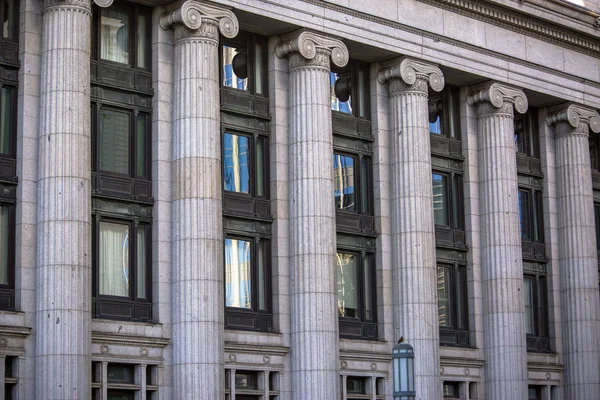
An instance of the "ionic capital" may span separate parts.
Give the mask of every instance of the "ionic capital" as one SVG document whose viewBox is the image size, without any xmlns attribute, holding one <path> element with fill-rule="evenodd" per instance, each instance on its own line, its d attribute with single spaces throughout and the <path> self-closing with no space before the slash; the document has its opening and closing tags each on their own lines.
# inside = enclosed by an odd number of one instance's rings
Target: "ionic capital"
<svg viewBox="0 0 600 400">
<path fill-rule="evenodd" d="M 300 54 L 305 60 L 314 60 L 318 54 L 326 54 L 333 64 L 339 67 L 343 67 L 349 62 L 349 53 L 345 44 L 340 40 L 302 29 L 292 33 L 283 37 L 281 42 L 275 47 L 275 53 L 280 58 L 287 57 L 296 53 Z"/>
<path fill-rule="evenodd" d="M 87 13 L 91 13 L 91 0 L 44 0 L 44 10 L 48 10 L 57 8 L 61 8 L 76 9 Z M 94 2 L 101 7 L 105 7 L 101 4 L 103 0 L 98 0 L 98 2 L 94 1 Z M 112 5 L 112 0 L 109 0 L 111 3 Z"/>
<path fill-rule="evenodd" d="M 550 126 L 555 124 L 558 122 L 566 122 L 576 130 L 582 130 L 583 126 L 581 125 L 587 125 L 592 132 L 596 133 L 600 133 L 600 116 L 598 112 L 590 108 L 571 103 L 572 104 L 558 106 L 550 110 L 548 117 L 546 119 L 546 124 Z"/>
<path fill-rule="evenodd" d="M 432 90 L 439 92 L 444 88 L 445 80 L 442 71 L 437 66 L 404 56 L 394 61 L 388 66 L 386 66 L 379 71 L 377 78 L 382 85 L 394 78 L 398 78 L 408 85 L 414 85 L 418 78 L 427 81 Z"/>
<path fill-rule="evenodd" d="M 228 9 L 206 4 L 193 0 L 186 0 L 177 10 L 163 14 L 159 19 L 159 23 L 162 29 L 167 30 L 171 29 L 176 24 L 180 24 L 193 31 L 199 30 L 203 24 L 203 21 L 213 24 L 218 24 L 220 33 L 227 38 L 233 38 L 239 33 L 239 23 L 236 16 Z"/>
<path fill-rule="evenodd" d="M 472 106 L 478 103 L 484 102 L 488 102 L 496 108 L 501 108 L 505 102 L 512 104 L 517 112 L 522 114 L 526 112 L 528 108 L 528 102 L 526 96 L 522 90 L 503 84 L 495 82 L 487 82 L 485 84 L 474 86 L 467 98 L 467 103 Z"/>
</svg>

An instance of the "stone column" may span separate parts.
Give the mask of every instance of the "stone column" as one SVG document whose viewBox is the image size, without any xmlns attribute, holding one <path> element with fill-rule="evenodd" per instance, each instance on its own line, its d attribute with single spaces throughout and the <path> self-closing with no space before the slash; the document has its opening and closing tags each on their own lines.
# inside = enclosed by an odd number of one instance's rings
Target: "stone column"
<svg viewBox="0 0 600 400">
<path fill-rule="evenodd" d="M 235 37 L 239 29 L 237 17 L 229 10 L 193 1 L 186 1 L 176 11 L 161 16 L 160 24 L 163 29 L 174 28 L 173 142 L 172 265 L 172 332 L 173 354 L 173 399 L 221 399 L 224 395 L 224 362 L 223 358 L 224 310 L 221 153 L 218 53 L 219 32 L 226 37 Z"/>
<path fill-rule="evenodd" d="M 417 399 L 437 399 L 442 397 L 440 380 L 438 308 L 436 279 L 437 275 L 433 213 L 433 202 L 429 123 L 428 86 L 439 92 L 444 88 L 444 76 L 438 67 L 405 57 L 402 57 L 380 71 L 377 80 L 382 84 L 388 83 L 390 117 L 391 173 L 392 190 L 391 197 L 392 221 L 392 236 L 394 339 L 404 338 L 406 342 L 413 346 L 415 354 L 415 387 Z"/>
<path fill-rule="evenodd" d="M 347 64 L 349 55 L 345 45 L 340 41 L 306 31 L 296 31 L 275 47 L 278 58 L 289 57 L 289 105 L 290 109 L 289 148 L 289 188 L 290 210 L 291 339 L 292 389 L 293 399 L 334 399 L 339 397 L 339 378 L 338 319 L 335 263 L 336 241 L 332 156 L 333 152 L 330 97 L 330 60 L 340 67 Z"/>
<path fill-rule="evenodd" d="M 44 5 L 42 59 L 40 91 L 40 114 L 37 227 L 36 312 L 36 362 L 35 397 L 41 399 L 77 399 L 90 398 L 91 366 L 91 291 L 91 160 L 90 73 L 90 34 L 80 34 L 90 32 L 91 4 L 90 0 L 46 0 Z"/>
<path fill-rule="evenodd" d="M 499 83 L 489 83 L 473 88 L 467 99 L 469 105 L 477 105 L 479 145 L 479 167 L 481 239 L 484 327 L 485 381 L 486 398 L 492 400 L 525 398 L 527 387 L 527 359 L 524 308 L 523 279 L 516 160 L 516 148 L 514 140 L 514 108 L 521 114 L 528 109 L 527 99 L 522 91 Z"/>
<path fill-rule="evenodd" d="M 565 398 L 570 400 L 593 399 L 598 397 L 600 389 L 600 375 L 598 367 L 600 342 L 599 338 L 598 311 L 599 301 L 597 251 L 596 251 L 592 184 L 588 137 L 590 130 L 596 133 L 600 132 L 600 117 L 596 111 L 574 104 L 552 110 L 547 120 L 548 125 L 554 125 L 555 130 L 558 203 L 558 220 L 560 277 L 564 354 Z"/>
</svg>

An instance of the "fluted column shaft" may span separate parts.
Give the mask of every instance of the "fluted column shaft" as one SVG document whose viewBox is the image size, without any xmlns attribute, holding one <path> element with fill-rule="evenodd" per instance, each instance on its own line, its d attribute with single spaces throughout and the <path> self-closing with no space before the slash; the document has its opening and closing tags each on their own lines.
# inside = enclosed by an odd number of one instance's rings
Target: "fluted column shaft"
<svg viewBox="0 0 600 400">
<path fill-rule="evenodd" d="M 81 32 L 90 32 L 90 3 L 83 1 L 68 1 L 50 0 L 45 3 L 42 57 L 41 83 L 37 227 L 36 352 L 36 399 L 90 399 L 91 365 L 91 334 L 90 330 L 91 308 L 90 298 L 91 278 L 91 185 L 90 54 L 90 36 Z"/>
<path fill-rule="evenodd" d="M 486 398 L 491 400 L 522 399 L 526 396 L 526 379 L 527 375 L 526 358 L 526 339 L 524 323 L 523 273 L 519 221 L 518 188 L 516 162 L 516 148 L 514 142 L 514 115 L 513 104 L 505 100 L 499 108 L 488 102 L 481 102 L 478 106 L 479 164 L 482 270 L 484 310 L 484 338 Z"/>
<path fill-rule="evenodd" d="M 598 306 L 599 301 L 598 290 L 597 252 L 596 252 L 592 185 L 588 137 L 588 125 L 582 122 L 576 129 L 566 122 L 557 122 L 555 126 L 557 170 L 559 255 L 560 267 L 565 376 L 565 400 L 585 400 L 598 398 L 600 391 Z"/>
<path fill-rule="evenodd" d="M 173 161 L 172 246 L 173 268 L 172 272 L 173 386 L 173 397 L 179 399 L 220 399 L 223 395 L 224 380 L 223 357 L 224 346 L 223 339 L 224 322 L 222 201 L 220 123 L 218 56 L 218 30 L 216 21 L 205 20 L 200 31 L 193 31 L 182 25 L 175 25 L 173 116 Z"/>
<path fill-rule="evenodd" d="M 439 379 L 439 336 L 436 280 L 435 233 L 434 229 L 432 179 L 428 114 L 428 92 L 427 81 L 419 78 L 412 86 L 398 79 L 394 79 L 389 82 L 390 122 L 391 142 L 392 202 L 393 277 L 394 292 L 396 296 L 394 303 L 394 325 L 396 338 L 402 337 L 413 346 L 415 354 L 415 388 L 418 399 L 441 399 L 441 383 Z"/>
<path fill-rule="evenodd" d="M 290 173 L 289 181 L 291 242 L 290 247 L 292 281 L 291 294 L 291 342 L 293 399 L 333 399 L 338 397 L 339 378 L 338 373 L 338 322 L 335 259 L 335 214 L 333 198 L 332 135 L 329 84 L 329 54 L 318 53 L 314 63 L 295 53 L 289 59 L 290 120 L 289 143 Z"/>
</svg>

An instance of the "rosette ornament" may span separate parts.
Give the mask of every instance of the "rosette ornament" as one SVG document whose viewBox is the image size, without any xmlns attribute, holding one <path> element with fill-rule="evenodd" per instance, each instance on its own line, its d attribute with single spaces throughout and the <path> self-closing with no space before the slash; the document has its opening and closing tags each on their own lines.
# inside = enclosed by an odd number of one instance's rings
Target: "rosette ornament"
<svg viewBox="0 0 600 400">
<path fill-rule="evenodd" d="M 394 78 L 398 78 L 408 85 L 414 85 L 418 78 L 425 80 L 434 91 L 439 92 L 445 87 L 445 80 L 442 71 L 437 66 L 419 61 L 408 57 L 401 57 L 388 66 L 381 69 L 377 77 L 379 83 L 384 84 Z"/>
<path fill-rule="evenodd" d="M 470 93 L 467 99 L 468 104 L 471 106 L 481 102 L 488 102 L 497 108 L 501 108 L 505 102 L 513 104 L 515 110 L 521 114 L 524 114 L 528 108 L 528 103 L 527 98 L 522 90 L 517 89 L 507 85 L 495 82 L 488 82 L 480 86 L 475 87 L 475 90 Z"/>
<path fill-rule="evenodd" d="M 227 38 L 233 38 L 239 33 L 239 23 L 236 16 L 230 10 L 192 0 L 187 0 L 179 8 L 174 11 L 163 14 L 159 19 L 159 23 L 162 29 L 169 30 L 174 24 L 179 23 L 183 25 L 189 29 L 194 31 L 200 29 L 203 20 L 208 19 L 218 21 L 220 33 Z"/>
<path fill-rule="evenodd" d="M 345 44 L 340 40 L 321 35 L 317 33 L 305 30 L 299 30 L 285 37 L 275 48 L 276 55 L 280 58 L 284 58 L 293 53 L 298 53 L 307 60 L 314 60 L 318 52 L 323 52 L 330 53 L 331 62 L 338 67 L 343 67 L 349 62 L 349 53 Z"/>
</svg>

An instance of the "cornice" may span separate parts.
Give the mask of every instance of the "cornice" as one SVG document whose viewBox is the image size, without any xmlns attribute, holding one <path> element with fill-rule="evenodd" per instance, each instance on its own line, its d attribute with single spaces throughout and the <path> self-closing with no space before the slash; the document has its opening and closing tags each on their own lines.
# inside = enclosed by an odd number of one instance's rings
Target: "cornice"
<svg viewBox="0 0 600 400">
<path fill-rule="evenodd" d="M 530 36 L 580 52 L 594 56 L 600 56 L 600 41 L 593 38 L 564 27 L 510 10 L 501 6 L 492 4 L 479 0 L 416 0 L 440 8 L 441 8 L 507 29 Z"/>
<path fill-rule="evenodd" d="M 23 339 L 29 335 L 32 329 L 28 327 L 17 326 L 13 326 L 1 325 L 0 328 L 0 337 L 11 337 Z"/>
</svg>

